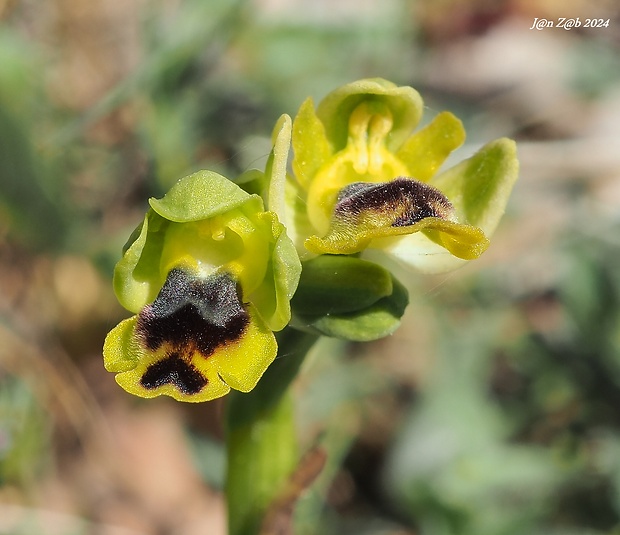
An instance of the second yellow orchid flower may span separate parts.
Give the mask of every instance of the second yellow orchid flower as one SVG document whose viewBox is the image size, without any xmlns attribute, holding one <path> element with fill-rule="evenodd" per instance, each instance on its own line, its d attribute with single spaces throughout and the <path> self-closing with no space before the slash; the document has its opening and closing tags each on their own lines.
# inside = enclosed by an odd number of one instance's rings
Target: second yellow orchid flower
<svg viewBox="0 0 620 535">
<path fill-rule="evenodd" d="M 518 172 L 515 143 L 508 139 L 499 139 L 485 146 L 471 158 L 442 173 L 436 173 L 450 153 L 464 142 L 465 133 L 461 122 L 449 112 L 442 112 L 427 126 L 414 132 L 422 116 L 423 104 L 420 95 L 411 87 L 401 87 L 382 79 L 365 79 L 346 85 L 329 94 L 315 109 L 311 99 L 304 101 L 293 123 L 292 143 L 294 151 L 293 169 L 296 180 L 296 190 L 293 196 L 296 229 L 306 229 L 304 248 L 315 254 L 352 254 L 368 249 L 382 249 L 410 267 L 429 272 L 447 271 L 478 257 L 484 252 L 504 210 Z"/>
</svg>

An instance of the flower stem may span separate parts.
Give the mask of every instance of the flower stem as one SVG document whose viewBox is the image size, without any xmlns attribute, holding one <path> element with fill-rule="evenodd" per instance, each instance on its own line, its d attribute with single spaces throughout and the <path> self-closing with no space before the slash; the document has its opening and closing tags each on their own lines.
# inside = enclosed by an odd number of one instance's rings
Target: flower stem
<svg viewBox="0 0 620 535">
<path fill-rule="evenodd" d="M 265 373 L 254 390 L 246 394 L 235 392 L 229 396 L 226 419 L 227 423 L 227 448 L 228 460 L 226 490 L 228 507 L 229 535 L 257 535 L 266 510 L 281 490 L 284 483 L 298 462 L 299 455 L 294 417 L 293 400 L 287 389 L 295 377 L 307 353 L 318 337 L 288 327 L 278 334 L 278 357 Z"/>
</svg>

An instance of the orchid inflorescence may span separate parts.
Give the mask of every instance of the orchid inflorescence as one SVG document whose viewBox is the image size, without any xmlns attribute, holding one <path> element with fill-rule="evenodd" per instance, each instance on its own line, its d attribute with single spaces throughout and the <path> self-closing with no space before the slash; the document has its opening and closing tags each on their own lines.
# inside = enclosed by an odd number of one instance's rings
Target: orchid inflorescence
<svg viewBox="0 0 620 535">
<path fill-rule="evenodd" d="M 518 172 L 515 142 L 504 138 L 489 143 L 468 159 L 445 171 L 437 172 L 448 156 L 465 141 L 462 123 L 448 111 L 438 114 L 428 125 L 416 131 L 423 109 L 422 99 L 412 87 L 400 87 L 382 79 L 364 79 L 335 89 L 315 108 L 311 98 L 303 102 L 294 120 L 284 114 L 273 129 L 273 148 L 264 171 L 252 170 L 232 181 L 212 171 L 200 171 L 178 181 L 162 199 L 151 199 L 149 212 L 129 240 L 114 273 L 114 289 L 121 304 L 135 315 L 119 323 L 107 336 L 104 346 L 104 364 L 126 391 L 145 398 L 167 395 L 181 401 L 207 401 L 226 395 L 231 388 L 244 392 L 252 390 L 279 351 L 274 333 L 288 327 L 351 340 L 365 341 L 387 336 L 397 328 L 408 302 L 407 290 L 382 263 L 389 257 L 408 269 L 434 273 L 451 270 L 482 255 L 504 211 Z M 290 148 L 294 153 L 290 173 L 287 163 Z"/>
</svg>

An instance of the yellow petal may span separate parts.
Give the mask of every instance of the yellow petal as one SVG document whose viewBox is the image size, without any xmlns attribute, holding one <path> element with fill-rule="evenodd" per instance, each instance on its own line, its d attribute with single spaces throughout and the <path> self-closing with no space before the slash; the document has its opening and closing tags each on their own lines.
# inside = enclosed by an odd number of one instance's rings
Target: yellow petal
<svg viewBox="0 0 620 535">
<path fill-rule="evenodd" d="M 431 123 L 411 136 L 398 151 L 396 156 L 405 163 L 411 176 L 426 183 L 429 181 L 452 151 L 462 145 L 465 139 L 465 131 L 460 120 L 448 112 L 442 112 L 435 117 Z"/>
<path fill-rule="evenodd" d="M 307 188 L 317 171 L 332 154 L 332 150 L 326 137 L 323 125 L 316 115 L 312 99 L 308 98 L 300 107 L 292 126 L 292 145 L 294 153 L 292 164 L 293 171 L 301 186 Z"/>
</svg>

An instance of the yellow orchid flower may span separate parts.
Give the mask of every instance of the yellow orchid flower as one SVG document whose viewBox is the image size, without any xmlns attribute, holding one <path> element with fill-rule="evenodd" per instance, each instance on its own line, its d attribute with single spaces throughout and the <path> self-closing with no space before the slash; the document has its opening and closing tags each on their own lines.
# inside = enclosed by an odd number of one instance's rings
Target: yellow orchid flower
<svg viewBox="0 0 620 535">
<path fill-rule="evenodd" d="M 382 79 L 365 79 L 344 86 L 329 94 L 315 109 L 311 98 L 303 103 L 293 123 L 292 144 L 294 152 L 293 169 L 296 180 L 288 197 L 293 206 L 295 235 L 312 254 L 353 254 L 369 249 L 381 249 L 407 265 L 429 273 L 454 269 L 464 262 L 478 257 L 484 252 L 504 210 L 518 172 L 515 143 L 508 139 L 499 139 L 485 146 L 469 159 L 442 173 L 436 173 L 449 154 L 463 143 L 466 136 L 461 122 L 449 112 L 439 113 L 428 126 L 414 132 L 422 116 L 423 104 L 420 96 L 412 87 L 401 87 Z"/>
<path fill-rule="evenodd" d="M 117 373 L 116 380 L 128 392 L 146 398 L 167 395 L 181 401 L 206 401 L 223 396 L 232 388 L 245 392 L 252 389 L 276 356 L 277 344 L 273 332 L 283 329 L 290 320 L 290 300 L 296 288 L 301 268 L 295 249 L 274 212 L 264 211 L 262 197 L 248 194 L 231 181 L 213 172 L 202 171 L 181 179 L 162 199 L 150 199 L 150 208 L 142 224 L 130 239 L 123 256 L 116 266 L 114 277 L 115 290 L 120 303 L 137 315 L 123 321 L 108 334 L 104 346 L 104 363 L 107 370 Z"/>
</svg>

